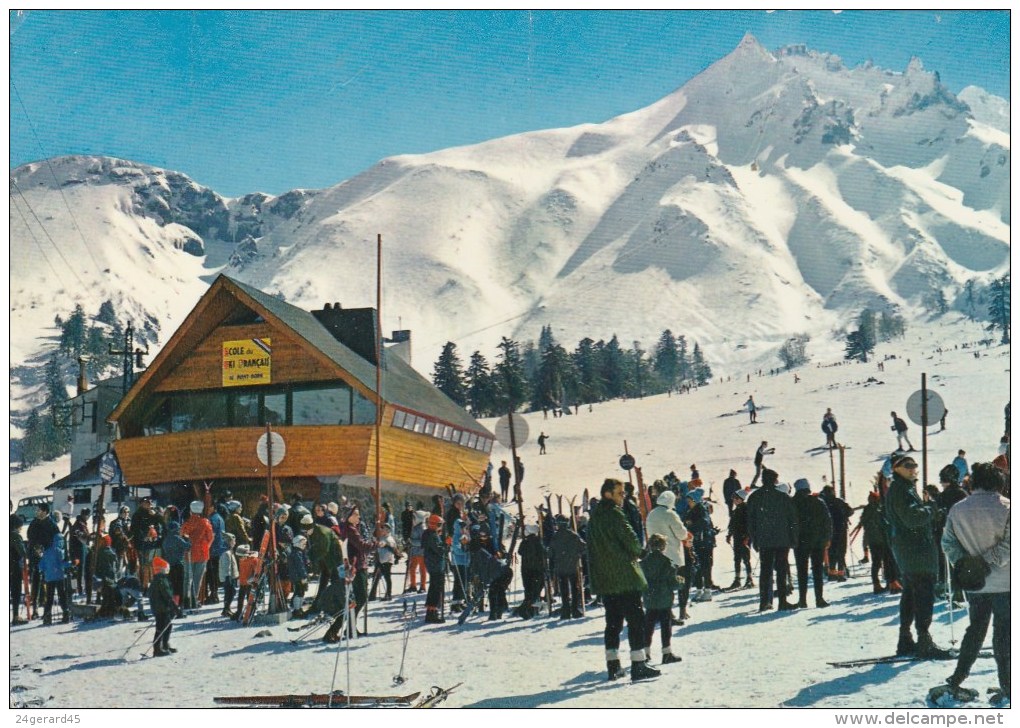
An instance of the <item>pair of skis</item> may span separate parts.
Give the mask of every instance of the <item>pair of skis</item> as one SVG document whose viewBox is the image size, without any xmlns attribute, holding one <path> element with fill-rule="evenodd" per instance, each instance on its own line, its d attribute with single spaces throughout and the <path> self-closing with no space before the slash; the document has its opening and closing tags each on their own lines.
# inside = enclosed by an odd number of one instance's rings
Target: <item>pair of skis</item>
<svg viewBox="0 0 1020 728">
<path fill-rule="evenodd" d="M 291 708 L 310 707 L 323 707 L 342 708 L 350 706 L 367 707 L 399 707 L 432 708 L 445 701 L 451 693 L 464 683 L 458 683 L 450 688 L 432 687 L 430 693 L 419 700 L 421 693 L 417 692 L 406 695 L 348 695 L 339 690 L 322 694 L 292 694 L 253 696 L 236 696 L 214 697 L 214 702 L 221 705 L 250 706 L 270 706 Z"/>
<path fill-rule="evenodd" d="M 827 663 L 831 666 L 839 668 L 850 668 L 881 664 L 891 664 L 895 663 L 928 661 L 928 659 L 955 660 L 959 655 L 952 651 L 947 657 L 941 658 L 923 658 L 912 655 L 893 655 L 869 658 L 861 658 L 853 660 L 841 661 L 834 661 Z M 985 658 L 993 657 L 991 652 L 980 652 L 978 657 Z"/>
</svg>

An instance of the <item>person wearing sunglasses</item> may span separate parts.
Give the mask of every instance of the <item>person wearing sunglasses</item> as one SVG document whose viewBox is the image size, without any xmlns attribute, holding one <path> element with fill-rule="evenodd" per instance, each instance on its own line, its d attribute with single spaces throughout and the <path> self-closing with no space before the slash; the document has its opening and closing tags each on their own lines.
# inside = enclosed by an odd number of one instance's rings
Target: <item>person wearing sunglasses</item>
<svg viewBox="0 0 1020 728">
<path fill-rule="evenodd" d="M 918 464 L 910 455 L 899 455 L 892 460 L 893 475 L 891 484 L 885 497 L 890 546 L 901 576 L 900 626 L 896 654 L 921 659 L 947 659 L 950 653 L 935 644 L 930 634 L 935 598 L 935 586 L 939 571 L 939 554 L 935 533 L 938 505 L 921 497 L 917 488 Z M 916 642 L 911 632 L 912 627 L 916 632 Z"/>
</svg>

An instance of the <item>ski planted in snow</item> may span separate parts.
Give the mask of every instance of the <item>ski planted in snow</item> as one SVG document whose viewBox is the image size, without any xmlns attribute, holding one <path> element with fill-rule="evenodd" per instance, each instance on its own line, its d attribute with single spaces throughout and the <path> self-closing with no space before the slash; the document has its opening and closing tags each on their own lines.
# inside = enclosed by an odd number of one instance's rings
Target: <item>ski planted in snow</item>
<svg viewBox="0 0 1020 728">
<path fill-rule="evenodd" d="M 356 695 L 348 696 L 338 690 L 330 694 L 293 694 L 214 697 L 214 702 L 223 705 L 262 705 L 282 707 L 317 707 L 330 706 L 340 708 L 349 705 L 390 706 L 411 706 L 419 696 L 420 692 L 402 696 L 388 695 Z"/>
<path fill-rule="evenodd" d="M 263 535 L 258 552 L 258 563 L 252 578 L 253 582 L 242 613 L 242 624 L 248 626 L 253 618 L 268 582 L 266 566 L 267 553 L 270 545 L 270 533 L 272 529 L 272 523 Z"/>
<path fill-rule="evenodd" d="M 413 706 L 415 708 L 432 708 L 446 700 L 449 695 L 464 683 L 460 682 L 450 688 L 444 689 L 434 685 L 431 689 L 431 693 L 421 699 L 418 703 Z"/>
</svg>

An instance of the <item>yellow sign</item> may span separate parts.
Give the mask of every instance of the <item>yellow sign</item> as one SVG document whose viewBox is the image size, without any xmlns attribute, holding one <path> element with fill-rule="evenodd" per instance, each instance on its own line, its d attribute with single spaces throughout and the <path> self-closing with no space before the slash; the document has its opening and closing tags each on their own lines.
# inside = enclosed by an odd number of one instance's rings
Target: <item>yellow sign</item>
<svg viewBox="0 0 1020 728">
<path fill-rule="evenodd" d="M 253 338 L 249 339 L 223 342 L 222 349 L 222 383 L 223 387 L 269 384 L 271 380 L 271 338 Z"/>
</svg>

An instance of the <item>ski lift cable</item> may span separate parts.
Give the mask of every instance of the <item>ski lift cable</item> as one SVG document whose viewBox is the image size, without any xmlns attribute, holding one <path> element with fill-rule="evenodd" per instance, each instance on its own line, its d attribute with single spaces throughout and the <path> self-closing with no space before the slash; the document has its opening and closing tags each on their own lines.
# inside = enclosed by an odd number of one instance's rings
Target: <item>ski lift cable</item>
<svg viewBox="0 0 1020 728">
<path fill-rule="evenodd" d="M 42 244 L 36 236 L 36 232 L 32 228 L 27 219 L 25 219 L 24 214 L 17 205 L 13 195 L 11 195 L 11 206 L 17 213 L 24 225 L 25 229 L 29 229 L 29 234 L 36 245 L 46 264 L 60 282 L 61 285 L 66 288 L 67 283 L 63 279 L 46 254 Z"/>
<path fill-rule="evenodd" d="M 53 246 L 57 254 L 81 285 L 84 290 L 86 285 L 75 269 L 70 264 L 39 218 L 26 198 L 17 183 L 12 180 L 11 182 L 21 199 L 22 203 L 26 206 L 45 236 Z M 26 227 L 31 233 L 31 227 L 15 204 L 14 206 L 18 211 L 26 225 Z M 38 241 L 33 232 L 32 235 L 38 246 Z M 44 253 L 44 258 L 49 262 Z M 42 246 L 38 247 L 42 252 Z"/>
<path fill-rule="evenodd" d="M 42 145 L 33 123 L 15 82 L 12 76 L 10 82 L 23 112 L 37 146 L 55 183 L 64 205 L 81 240 L 86 251 L 96 268 L 97 273 L 102 275 L 103 269 L 96 258 L 73 212 L 50 161 Z"/>
</svg>

